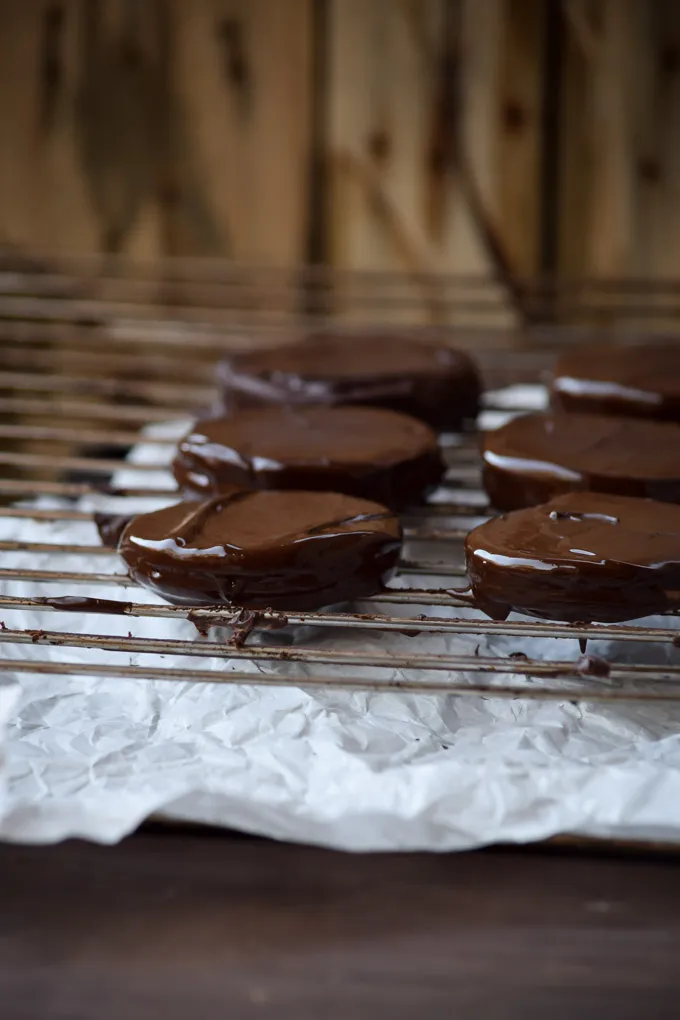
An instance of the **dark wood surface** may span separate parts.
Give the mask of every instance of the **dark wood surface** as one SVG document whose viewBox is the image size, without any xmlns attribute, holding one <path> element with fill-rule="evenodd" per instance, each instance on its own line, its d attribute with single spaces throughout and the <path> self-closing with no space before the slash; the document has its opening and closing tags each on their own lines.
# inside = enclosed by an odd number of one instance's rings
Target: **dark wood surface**
<svg viewBox="0 0 680 1020">
<path fill-rule="evenodd" d="M 497 849 L 473 854 L 352 856 L 228 835 L 165 831 L 141 833 L 110 849 L 74 842 L 51 848 L 0 846 L 0 1017 L 80 1020 L 273 1017 L 322 1020 L 423 1018 L 552 1020 L 673 1017 L 680 1006 L 680 868 L 675 860 Z"/>
</svg>

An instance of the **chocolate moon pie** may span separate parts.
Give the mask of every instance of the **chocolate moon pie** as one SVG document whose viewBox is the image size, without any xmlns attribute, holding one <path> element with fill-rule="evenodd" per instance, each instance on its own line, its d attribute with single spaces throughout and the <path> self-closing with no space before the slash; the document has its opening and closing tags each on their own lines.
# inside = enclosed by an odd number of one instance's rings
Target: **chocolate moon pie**
<svg viewBox="0 0 680 1020">
<path fill-rule="evenodd" d="M 385 408 L 411 415 L 424 421 L 438 431 L 459 430 L 467 420 L 476 418 L 479 406 L 480 380 L 472 361 L 466 354 L 444 345 L 376 332 L 356 335 L 334 333 L 312 335 L 296 345 L 236 354 L 221 362 L 219 373 L 226 413 L 249 407 L 267 405 L 326 405 L 359 404 Z"/>
<path fill-rule="evenodd" d="M 657 341 L 630 346 L 607 344 L 580 346 L 564 353 L 557 362 L 551 388 L 551 398 L 553 407 L 571 411 L 602 413 L 668 420 L 680 422 L 680 343 L 661 343 Z"/>
<path fill-rule="evenodd" d="M 308 610 L 379 593 L 396 566 L 401 544 L 401 530 L 397 518 L 386 508 L 373 502 L 335 493 L 284 491 L 246 491 L 233 489 L 203 502 L 186 502 L 134 517 L 124 529 L 117 547 L 132 578 L 177 605 L 223 604 L 256 609 Z"/>
<path fill-rule="evenodd" d="M 680 506 L 631 497 L 580 492 L 560 496 L 545 504 L 515 511 L 491 519 L 470 532 L 465 543 L 466 560 L 475 604 L 489 615 L 503 620 L 511 610 L 537 617 L 568 622 L 620 622 L 663 612 L 680 607 Z"/>
<path fill-rule="evenodd" d="M 653 498 L 669 502 L 680 502 L 680 426 L 674 423 L 590 414 L 551 414 L 535 413 L 517 417 L 498 429 L 485 434 L 482 445 L 483 483 L 492 505 L 502 511 L 538 504 L 564 492 L 584 490 Z"/>
<path fill-rule="evenodd" d="M 322 490 L 368 498 L 392 507 L 417 502 L 439 483 L 445 470 L 434 431 L 423 422 L 395 411 L 365 407 L 322 407 L 298 408 L 264 407 L 241 411 L 233 417 L 199 421 L 179 445 L 172 469 L 182 491 L 189 496 L 207 496 L 228 488 Z"/>
</svg>

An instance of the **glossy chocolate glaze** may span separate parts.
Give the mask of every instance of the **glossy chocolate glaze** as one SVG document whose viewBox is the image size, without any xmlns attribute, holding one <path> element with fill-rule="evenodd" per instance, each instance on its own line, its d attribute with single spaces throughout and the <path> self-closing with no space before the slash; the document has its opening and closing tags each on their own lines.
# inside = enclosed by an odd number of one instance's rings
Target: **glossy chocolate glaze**
<svg viewBox="0 0 680 1020">
<path fill-rule="evenodd" d="M 600 415 L 535 413 L 520 416 L 498 429 L 485 434 L 482 446 L 484 486 L 492 505 L 501 510 L 510 510 L 542 503 L 561 493 L 584 490 L 653 498 L 668 502 L 680 502 L 680 426 L 672 423 Z"/>
<path fill-rule="evenodd" d="M 401 533 L 399 522 L 389 510 L 373 502 L 331 493 L 284 491 L 244 491 L 235 489 L 201 502 L 185 502 L 133 518 L 121 537 L 118 550 L 127 564 L 132 578 L 179 605 L 226 604 L 258 609 L 308 610 L 377 593 L 391 574 L 400 553 Z"/>
<path fill-rule="evenodd" d="M 233 486 L 254 489 L 290 489 L 331 491 L 368 498 L 394 507 L 416 502 L 439 483 L 445 471 L 435 433 L 421 421 L 389 410 L 361 407 L 262 408 L 241 411 L 233 417 L 200 421 L 180 444 L 172 468 L 181 489 L 189 496 L 208 496 Z"/>
<path fill-rule="evenodd" d="M 457 430 L 478 413 L 480 384 L 476 369 L 468 355 L 451 348 L 398 335 L 365 333 L 361 335 L 326 334 L 309 336 L 304 342 L 291 346 L 234 355 L 220 364 L 220 375 L 226 412 L 260 405 L 360 404 L 386 408 L 412 415 L 440 431 Z"/>
<path fill-rule="evenodd" d="M 552 407 L 567 410 L 651 418 L 680 422 L 680 343 L 667 343 L 651 342 L 632 346 L 599 344 L 577 347 L 564 353 L 556 364 L 551 391 Z"/>
<path fill-rule="evenodd" d="M 569 493 L 537 507 L 515 511 L 483 523 L 467 536 L 465 547 L 469 576 L 477 605 L 494 618 L 504 618 L 510 610 L 548 619 L 571 622 L 616 622 L 630 620 L 680 607 L 680 506 L 629 497 L 588 493 Z"/>
</svg>

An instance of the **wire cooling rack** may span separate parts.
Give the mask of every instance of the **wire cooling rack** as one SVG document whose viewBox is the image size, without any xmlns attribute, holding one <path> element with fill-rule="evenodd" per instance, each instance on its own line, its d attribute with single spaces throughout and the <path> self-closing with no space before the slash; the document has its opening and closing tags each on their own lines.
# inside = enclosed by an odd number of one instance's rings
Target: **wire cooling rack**
<svg viewBox="0 0 680 1020">
<path fill-rule="evenodd" d="M 238 609 L 150 605 L 134 599 L 135 589 L 120 564 L 115 574 L 101 568 L 116 552 L 96 544 L 1 540 L 0 553 L 31 553 L 50 566 L 33 569 L 0 565 L 0 610 L 8 614 L 0 632 L 0 644 L 26 645 L 26 657 L 0 659 L 1 672 L 288 685 L 566 700 L 645 701 L 680 700 L 680 648 L 674 661 L 680 631 L 671 626 L 573 625 L 514 619 L 496 623 L 473 611 L 455 592 L 466 585 L 462 542 L 468 530 L 491 512 L 481 491 L 477 436 L 469 434 L 445 447 L 448 469 L 445 486 L 430 505 L 411 508 L 403 517 L 406 543 L 395 588 L 343 611 L 245 614 Z M 0 518 L 47 522 L 92 521 L 92 513 L 77 506 L 81 496 L 110 497 L 121 514 L 121 500 L 171 494 L 162 467 L 122 461 L 139 442 L 171 452 L 173 441 L 143 432 L 146 426 L 207 410 L 215 401 L 214 365 L 227 351 L 292 339 L 312 323 L 358 328 L 366 321 L 420 309 L 422 290 L 385 277 L 333 277 L 315 269 L 292 274 L 273 270 L 247 271 L 217 264 L 169 263 L 132 274 L 123 264 L 93 261 L 20 265 L 0 260 Z M 646 310 L 667 320 L 680 313 L 680 290 L 584 283 L 558 288 L 549 283 L 523 290 L 535 310 L 559 307 L 573 321 L 567 326 L 497 326 L 491 321 L 507 312 L 504 295 L 492 281 L 440 280 L 437 293 L 456 329 L 455 344 L 473 350 L 490 388 L 543 380 L 557 351 L 590 333 L 593 308 L 621 336 Z M 442 654 L 431 651 L 432 635 L 477 638 L 557 639 L 610 641 L 622 652 L 608 661 L 575 655 Z M 191 620 L 205 636 L 202 641 L 49 630 L 50 614 L 80 613 Z M 125 657 L 136 653 L 225 659 L 227 669 L 169 668 L 126 664 Z M 11 611 L 28 609 L 45 615 L 45 630 L 11 627 Z M 406 652 L 365 640 L 390 631 L 410 637 Z M 39 645 L 73 648 L 75 657 L 54 661 L 37 658 Z M 110 661 L 82 664 L 74 651 L 83 647 L 110 653 Z M 64 556 L 85 556 L 90 567 L 83 571 L 63 570 Z M 435 333 L 450 328 L 399 323 L 400 332 Z M 666 645 L 668 662 L 645 661 L 646 649 Z M 339 630 L 353 635 L 352 647 L 334 648 L 331 638 Z M 25 593 L 26 585 L 54 585 L 55 597 Z M 275 640 L 281 626 L 304 635 L 294 643 Z M 123 466 L 140 481 L 120 487 L 114 479 Z M 111 598 L 89 600 L 89 589 L 111 588 Z M 503 401 L 502 410 L 524 410 L 521 400 Z M 268 629 L 268 644 L 252 644 L 255 633 Z M 36 505 L 40 497 L 57 497 L 60 505 Z M 237 667 L 243 661 L 259 664 L 257 674 Z M 465 316 L 483 317 L 471 326 Z"/>
</svg>

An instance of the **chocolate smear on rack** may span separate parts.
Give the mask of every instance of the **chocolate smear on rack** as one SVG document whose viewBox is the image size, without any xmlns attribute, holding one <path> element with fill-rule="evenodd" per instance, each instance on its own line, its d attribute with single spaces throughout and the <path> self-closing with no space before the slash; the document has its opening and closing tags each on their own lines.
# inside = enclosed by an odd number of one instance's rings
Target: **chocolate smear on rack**
<svg viewBox="0 0 680 1020">
<path fill-rule="evenodd" d="M 40 605 L 67 612 L 89 612 L 101 614 L 114 615 L 124 614 L 130 611 L 133 603 L 114 600 L 76 596 L 59 596 L 57 597 L 38 597 L 31 600 L 31 604 L 36 606 Z"/>
</svg>

